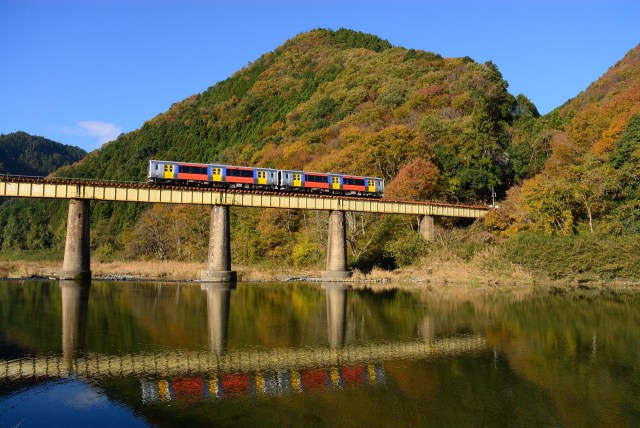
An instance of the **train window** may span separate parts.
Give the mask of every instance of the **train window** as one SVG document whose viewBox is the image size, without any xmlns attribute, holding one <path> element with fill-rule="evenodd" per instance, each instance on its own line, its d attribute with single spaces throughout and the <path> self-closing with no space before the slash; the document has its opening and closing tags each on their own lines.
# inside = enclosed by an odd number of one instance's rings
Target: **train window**
<svg viewBox="0 0 640 428">
<path fill-rule="evenodd" d="M 343 179 L 344 183 L 344 184 L 351 185 L 363 186 L 364 184 L 364 179 L 346 178 Z"/>
<path fill-rule="evenodd" d="M 253 170 L 247 170 L 231 169 L 227 169 L 227 175 L 229 176 L 242 177 L 248 178 L 253 177 Z"/>
<path fill-rule="evenodd" d="M 306 181 L 309 182 L 324 183 L 328 183 L 328 177 L 326 176 L 319 176 L 306 174 Z"/>
<path fill-rule="evenodd" d="M 155 164 L 155 170 L 158 170 L 158 164 Z"/>
</svg>

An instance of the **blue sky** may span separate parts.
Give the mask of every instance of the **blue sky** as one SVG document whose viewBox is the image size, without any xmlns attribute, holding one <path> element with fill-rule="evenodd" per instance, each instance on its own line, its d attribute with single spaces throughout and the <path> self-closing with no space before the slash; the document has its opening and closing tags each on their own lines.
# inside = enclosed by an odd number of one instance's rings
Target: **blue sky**
<svg viewBox="0 0 640 428">
<path fill-rule="evenodd" d="M 479 62 L 494 61 L 509 84 L 509 91 L 515 95 L 523 92 L 543 114 L 560 105 L 586 88 L 640 42 L 640 0 L 581 1 L 523 0 L 446 1 L 378 0 L 269 1 L 141 0 L 0 0 L 0 134 L 22 131 L 92 150 L 121 133 L 132 131 L 176 102 L 203 91 L 298 34 L 315 28 L 348 28 L 377 35 L 398 46 L 435 52 L 446 57 L 469 56 Z"/>
</svg>

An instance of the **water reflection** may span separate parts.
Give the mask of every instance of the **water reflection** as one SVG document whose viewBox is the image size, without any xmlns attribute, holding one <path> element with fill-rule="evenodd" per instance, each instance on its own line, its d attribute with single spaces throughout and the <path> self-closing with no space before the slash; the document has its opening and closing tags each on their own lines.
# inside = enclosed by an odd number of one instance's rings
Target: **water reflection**
<svg viewBox="0 0 640 428">
<path fill-rule="evenodd" d="M 224 399 L 236 397 L 255 398 L 262 396 L 276 396 L 315 391 L 336 391 L 349 388 L 378 385 L 384 385 L 385 381 L 384 367 L 381 363 L 369 364 L 349 365 L 303 369 L 258 371 L 247 373 L 226 373 L 222 372 L 210 377 L 177 377 L 157 379 L 142 379 L 141 384 L 142 402 L 148 404 L 176 401 L 205 401 L 213 399 Z"/>
<path fill-rule="evenodd" d="M 71 369 L 75 360 L 80 352 L 84 350 L 87 323 L 90 281 L 60 280 L 59 285 L 61 293 L 62 333 L 62 352 L 64 358 Z"/>
<path fill-rule="evenodd" d="M 8 406 L 30 406 L 19 415 L 28 415 L 44 392 L 68 393 L 54 386 L 81 383 L 143 415 L 154 426 L 298 426 L 313 420 L 324 426 L 588 426 L 640 426 L 638 358 L 640 353 L 640 294 L 579 291 L 558 295 L 547 292 L 476 294 L 470 292 L 417 289 L 389 291 L 349 289 L 331 284 L 238 284 L 236 288 L 188 283 L 92 283 L 91 289 L 67 282 L 0 282 L 0 417 L 4 420 Z M 64 415 L 65 407 L 46 410 Z M 17 425 L 22 418 L 11 418 L 11 425 Z M 71 403 L 77 396 L 66 396 Z"/>
<path fill-rule="evenodd" d="M 420 322 L 419 327 L 419 334 L 427 344 L 433 342 L 435 335 L 435 322 L 432 316 L 425 315 Z"/>
<path fill-rule="evenodd" d="M 236 282 L 231 283 L 202 283 L 201 288 L 206 292 L 207 300 L 207 314 L 208 322 L 209 344 L 211 351 L 216 355 L 223 355 L 227 350 L 228 334 L 229 312 L 231 291 L 236 288 Z"/>
<path fill-rule="evenodd" d="M 347 293 L 348 287 L 339 283 L 325 282 L 321 287 L 326 291 L 327 321 L 327 333 L 329 344 L 331 348 L 341 348 L 344 346 L 345 334 L 345 323 L 347 303 Z"/>
</svg>

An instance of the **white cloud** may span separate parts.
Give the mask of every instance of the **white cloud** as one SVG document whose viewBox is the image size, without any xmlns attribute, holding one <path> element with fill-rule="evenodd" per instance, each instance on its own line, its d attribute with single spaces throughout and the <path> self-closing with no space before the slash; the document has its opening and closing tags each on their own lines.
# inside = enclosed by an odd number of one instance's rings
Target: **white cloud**
<svg viewBox="0 0 640 428">
<path fill-rule="evenodd" d="M 100 121 L 81 121 L 76 123 L 76 127 L 63 129 L 65 134 L 87 137 L 94 137 L 98 139 L 98 144 L 101 145 L 110 141 L 115 140 L 122 131 L 120 127 L 114 124 Z"/>
</svg>

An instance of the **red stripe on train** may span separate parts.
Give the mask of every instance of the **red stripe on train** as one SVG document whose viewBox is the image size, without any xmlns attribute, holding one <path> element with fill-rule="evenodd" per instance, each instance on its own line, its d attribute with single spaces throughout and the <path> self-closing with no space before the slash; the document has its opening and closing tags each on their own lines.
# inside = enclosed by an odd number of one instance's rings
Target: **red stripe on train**
<svg viewBox="0 0 640 428">
<path fill-rule="evenodd" d="M 178 175 L 178 179 L 191 180 L 208 181 L 208 176 L 205 174 L 197 174 L 183 173 L 179 173 Z"/>
<path fill-rule="evenodd" d="M 306 182 L 305 182 L 304 185 L 304 187 L 309 188 L 314 188 L 329 189 L 329 184 L 327 183 Z"/>
<path fill-rule="evenodd" d="M 362 191 L 366 191 L 366 190 L 365 186 L 351 185 L 343 185 L 343 190 Z"/>
<path fill-rule="evenodd" d="M 254 182 L 254 178 L 252 177 L 244 177 L 228 176 L 228 174 L 225 178 L 225 182 L 232 183 L 242 183 L 253 184 Z"/>
</svg>

